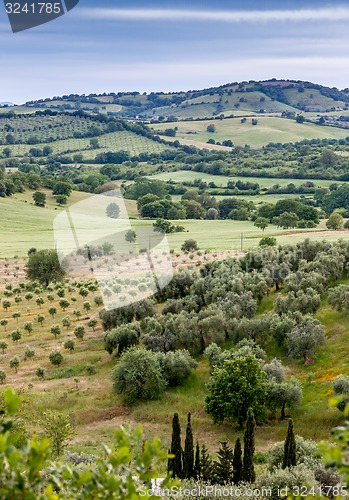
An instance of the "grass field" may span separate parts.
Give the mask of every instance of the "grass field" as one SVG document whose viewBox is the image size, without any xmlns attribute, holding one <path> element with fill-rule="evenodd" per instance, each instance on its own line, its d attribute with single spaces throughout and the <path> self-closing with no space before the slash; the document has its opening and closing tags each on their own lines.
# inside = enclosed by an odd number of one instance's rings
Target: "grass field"
<svg viewBox="0 0 349 500">
<path fill-rule="evenodd" d="M 284 89 L 284 93 L 287 99 L 292 106 L 301 107 L 305 107 L 306 110 L 311 111 L 325 111 L 330 109 L 334 107 L 345 107 L 346 103 L 339 101 L 336 102 L 332 99 L 325 96 L 320 93 L 320 90 L 314 89 L 304 89 L 304 92 L 300 93 L 297 88 L 291 88 L 289 89 Z"/>
<path fill-rule="evenodd" d="M 240 180 L 247 182 L 258 183 L 261 188 L 270 188 L 275 185 L 285 186 L 290 183 L 298 186 L 308 181 L 312 181 L 318 187 L 327 188 L 335 182 L 331 180 L 308 179 L 270 178 L 244 177 L 234 176 L 220 176 L 208 174 L 202 172 L 198 172 L 186 170 L 180 170 L 173 172 L 167 172 L 151 176 L 151 178 L 167 181 L 171 180 L 179 183 L 182 182 L 193 182 L 199 179 L 207 183 L 214 182 L 219 187 L 225 187 L 229 181 L 236 181 Z"/>
<path fill-rule="evenodd" d="M 51 191 L 42 190 L 47 194 L 47 207 L 43 208 L 34 206 L 32 198 L 32 191 L 28 191 L 22 194 L 17 194 L 10 199 L 6 199 L 0 198 L 0 209 L 1 213 L 0 230 L 1 237 L 0 244 L 0 258 L 17 256 L 26 256 L 29 249 L 33 247 L 40 249 L 49 248 L 54 248 L 53 225 L 54 217 L 65 208 L 58 207 Z M 90 195 L 86 193 L 73 192 L 68 201 L 68 206 L 78 202 Z M 130 200 L 125 201 L 130 218 L 137 215 L 136 203 Z"/>
<path fill-rule="evenodd" d="M 324 138 L 333 138 L 338 139 L 348 137 L 348 130 L 331 127 L 323 127 L 310 123 L 297 124 L 294 120 L 281 118 L 264 116 L 259 116 L 257 126 L 252 125 L 250 117 L 245 123 L 241 123 L 241 118 L 236 118 L 212 121 L 189 122 L 178 122 L 174 125 L 178 127 L 176 138 L 180 141 L 184 139 L 186 142 L 195 145 L 198 143 L 205 143 L 212 138 L 217 142 L 221 142 L 227 140 L 232 140 L 235 145 L 243 146 L 247 144 L 253 147 L 261 147 L 273 142 L 288 143 L 300 141 L 305 139 Z M 169 124 L 157 124 L 152 126 L 156 130 L 164 130 L 169 127 Z M 216 132 L 212 133 L 207 132 L 207 125 L 215 124 Z"/>
</svg>

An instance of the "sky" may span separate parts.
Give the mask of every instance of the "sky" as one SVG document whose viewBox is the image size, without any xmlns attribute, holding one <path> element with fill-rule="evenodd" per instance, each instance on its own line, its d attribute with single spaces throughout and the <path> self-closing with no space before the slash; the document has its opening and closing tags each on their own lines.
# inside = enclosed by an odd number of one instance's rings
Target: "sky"
<svg viewBox="0 0 349 500">
<path fill-rule="evenodd" d="M 80 0 L 79 4 L 67 14 L 47 24 L 19 33 L 12 34 L 3 3 L 0 4 L 0 102 L 9 101 L 17 104 L 36 99 L 74 93 L 82 94 L 127 91 L 149 92 L 154 91 L 174 91 L 200 89 L 237 81 L 260 80 L 273 78 L 305 80 L 341 88 L 349 87 L 349 2 L 306 0 L 217 0 L 213 1 L 195 0 L 186 1 L 152 0 Z"/>
</svg>

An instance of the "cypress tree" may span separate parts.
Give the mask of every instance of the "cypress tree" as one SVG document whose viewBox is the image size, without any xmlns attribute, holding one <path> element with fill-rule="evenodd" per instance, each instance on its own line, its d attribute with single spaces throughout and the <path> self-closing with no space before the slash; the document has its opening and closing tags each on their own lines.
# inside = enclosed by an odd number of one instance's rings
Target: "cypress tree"
<svg viewBox="0 0 349 500">
<path fill-rule="evenodd" d="M 233 466 L 233 482 L 235 485 L 239 484 L 242 480 L 242 473 L 243 469 L 242 462 L 242 452 L 241 441 L 239 437 L 236 441 L 234 449 Z"/>
<path fill-rule="evenodd" d="M 202 445 L 201 452 L 200 468 L 201 470 L 200 474 L 199 479 L 201 479 L 206 483 L 208 483 L 212 481 L 213 471 L 213 466 L 211 458 L 205 445 Z"/>
<path fill-rule="evenodd" d="M 226 442 L 220 442 L 221 446 L 218 452 L 218 461 L 214 461 L 214 479 L 217 484 L 223 485 L 231 483 L 233 478 L 233 450 L 228 446 Z"/>
<path fill-rule="evenodd" d="M 253 411 L 250 407 L 247 414 L 246 428 L 244 436 L 244 444 L 243 467 L 242 476 L 243 480 L 249 483 L 255 483 L 255 473 L 253 460 L 255 449 L 255 441 L 254 437 L 255 425 L 255 421 Z"/>
<path fill-rule="evenodd" d="M 183 458 L 183 478 L 189 479 L 193 478 L 194 474 L 194 449 L 193 436 L 191 426 L 191 415 L 189 412 L 188 417 L 186 432 L 185 444 Z"/>
<path fill-rule="evenodd" d="M 197 442 L 196 447 L 195 456 L 194 473 L 194 477 L 195 479 L 199 479 L 201 475 L 201 462 L 200 451 L 199 442 Z"/>
<path fill-rule="evenodd" d="M 284 447 L 283 468 L 284 469 L 288 467 L 295 466 L 297 462 L 296 455 L 296 444 L 294 432 L 293 427 L 293 422 L 291 418 L 289 421 L 287 435 L 285 441 Z"/>
<path fill-rule="evenodd" d="M 173 474 L 171 475 L 174 477 L 182 478 L 182 457 L 181 436 L 181 432 L 178 414 L 176 412 L 173 417 L 172 428 L 172 438 L 170 452 L 171 455 L 175 457 L 168 460 L 168 472 Z"/>
</svg>

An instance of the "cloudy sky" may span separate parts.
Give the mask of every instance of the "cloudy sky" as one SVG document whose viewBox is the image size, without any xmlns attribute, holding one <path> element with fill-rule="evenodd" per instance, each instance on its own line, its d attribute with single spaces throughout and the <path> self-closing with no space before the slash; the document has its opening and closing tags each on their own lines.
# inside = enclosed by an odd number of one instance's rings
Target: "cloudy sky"
<svg viewBox="0 0 349 500">
<path fill-rule="evenodd" d="M 141 1 L 129 0 L 80 0 L 78 6 L 69 13 L 50 23 L 24 32 L 12 34 L 2 1 L 0 7 L 0 101 L 24 102 L 28 100 L 71 93 L 134 91 L 168 91 L 197 89 L 235 81 L 277 78 L 302 79 L 340 88 L 349 87 L 349 2 L 307 0 L 214 0 Z"/>
</svg>

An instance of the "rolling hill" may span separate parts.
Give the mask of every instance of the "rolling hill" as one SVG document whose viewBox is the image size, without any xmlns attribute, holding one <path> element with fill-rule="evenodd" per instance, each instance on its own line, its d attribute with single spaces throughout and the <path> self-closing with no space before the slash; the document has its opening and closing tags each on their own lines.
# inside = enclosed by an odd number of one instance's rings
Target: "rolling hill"
<svg viewBox="0 0 349 500">
<path fill-rule="evenodd" d="M 147 120 L 161 117 L 181 119 L 187 119 L 208 118 L 222 114 L 229 115 L 243 112 L 248 113 L 285 113 L 314 112 L 328 112 L 349 108 L 349 97 L 348 88 L 342 91 L 309 82 L 277 80 L 273 79 L 268 81 L 258 82 L 254 81 L 228 84 L 201 90 L 193 90 L 170 93 L 159 92 L 150 94 L 135 92 L 125 92 L 83 95 L 73 94 L 27 102 L 24 106 L 28 108 L 51 109 L 70 111 L 83 110 L 93 113 L 102 113 L 114 116 Z"/>
</svg>

